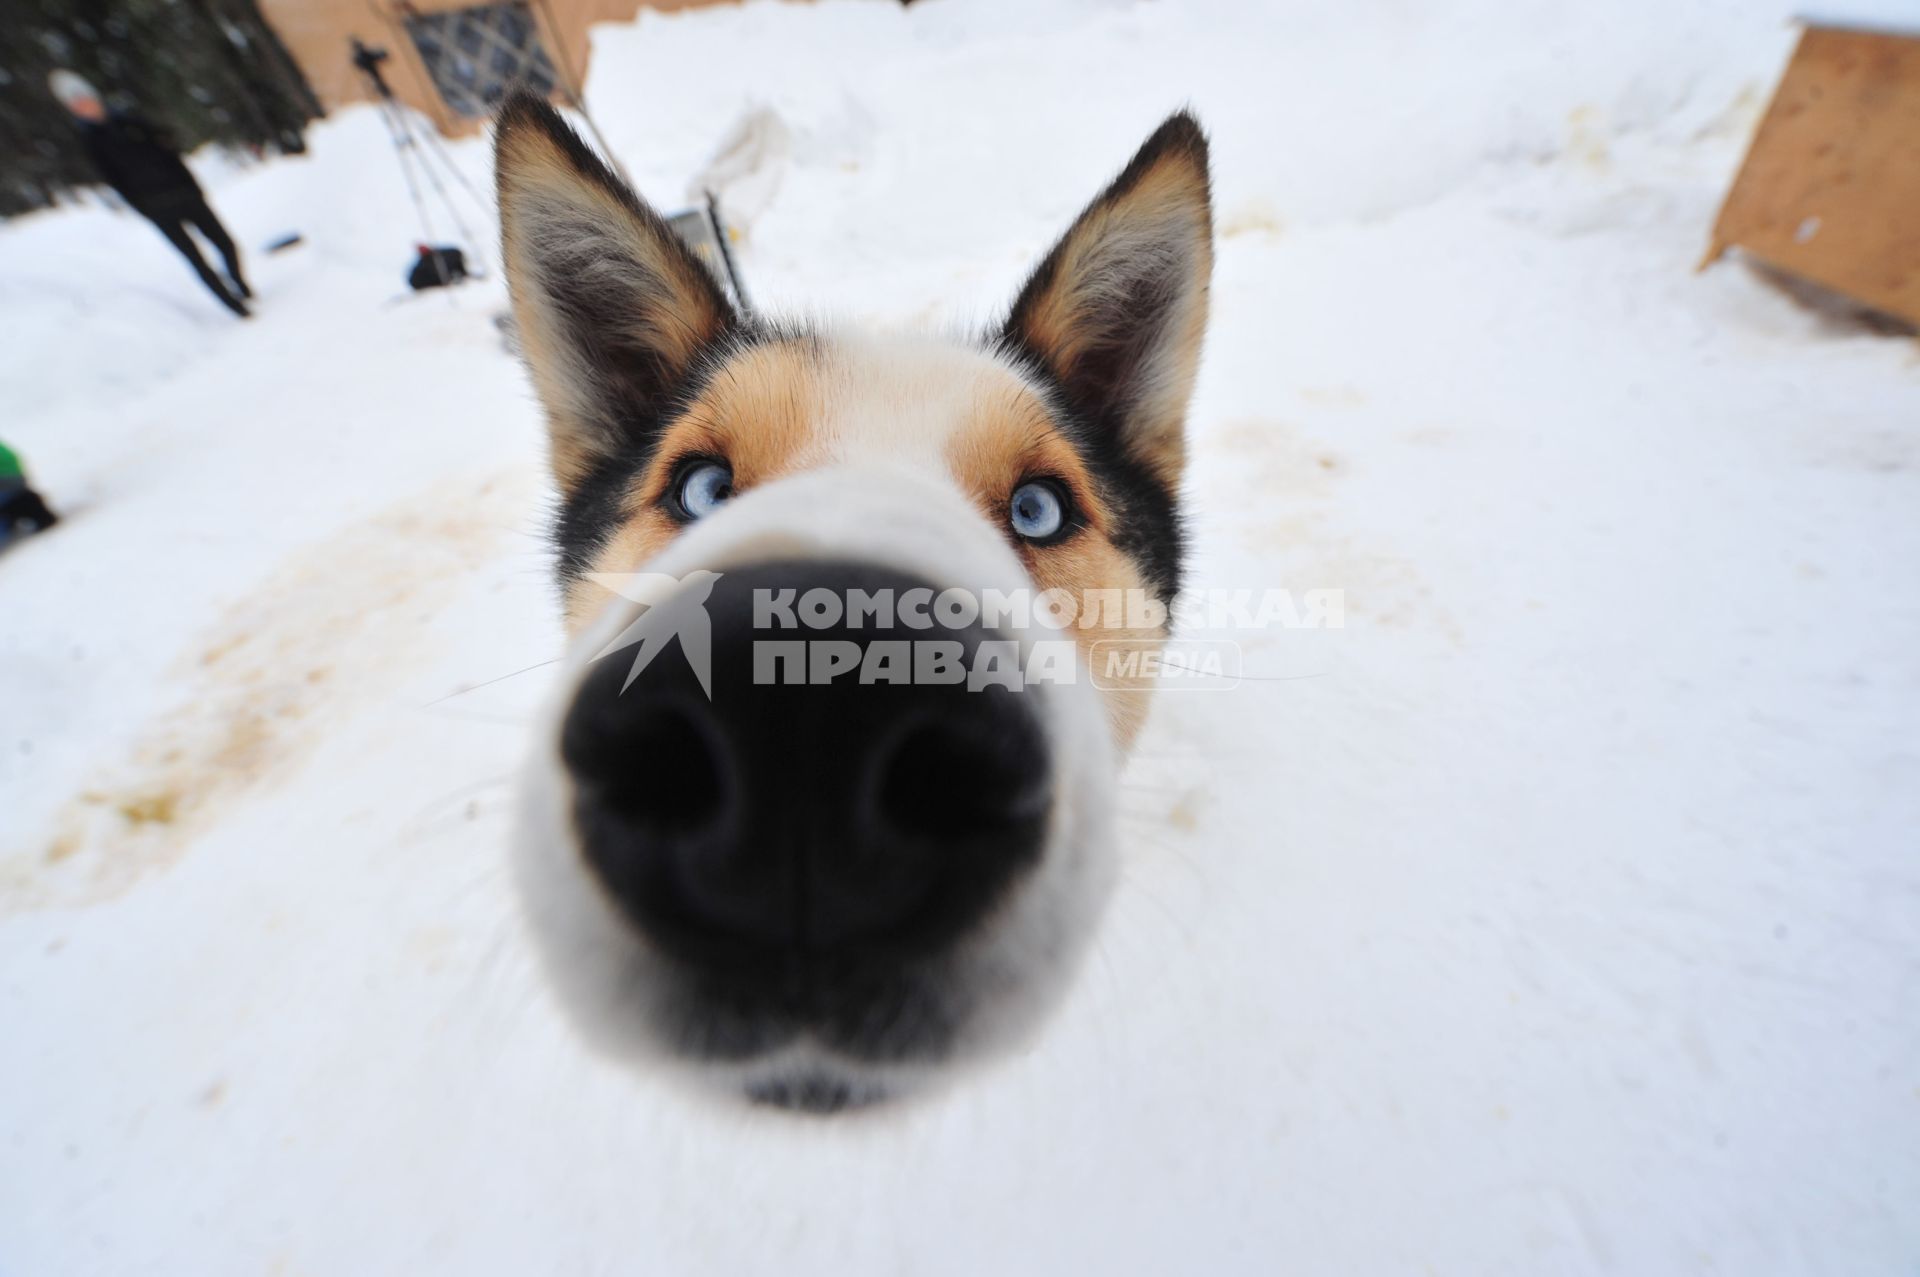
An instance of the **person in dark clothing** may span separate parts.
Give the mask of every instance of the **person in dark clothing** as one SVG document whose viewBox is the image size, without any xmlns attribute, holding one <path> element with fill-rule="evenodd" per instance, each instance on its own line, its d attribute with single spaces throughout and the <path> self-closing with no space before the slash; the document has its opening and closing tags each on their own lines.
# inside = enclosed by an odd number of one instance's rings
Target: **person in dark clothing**
<svg viewBox="0 0 1920 1277">
<path fill-rule="evenodd" d="M 249 315 L 245 302 L 252 294 L 243 277 L 236 246 L 208 204 L 191 171 L 158 129 L 130 113 L 108 112 L 90 83 L 72 71 L 58 70 L 49 76 L 50 89 L 79 123 L 87 152 L 101 177 L 138 213 L 147 218 L 187 260 L 201 279 L 222 303 L 243 319 Z M 223 258 L 225 278 L 206 263 L 188 230 L 197 229 Z"/>
<path fill-rule="evenodd" d="M 20 534 L 44 531 L 59 520 L 29 483 L 17 454 L 0 441 L 0 545 L 4 545 Z"/>
</svg>

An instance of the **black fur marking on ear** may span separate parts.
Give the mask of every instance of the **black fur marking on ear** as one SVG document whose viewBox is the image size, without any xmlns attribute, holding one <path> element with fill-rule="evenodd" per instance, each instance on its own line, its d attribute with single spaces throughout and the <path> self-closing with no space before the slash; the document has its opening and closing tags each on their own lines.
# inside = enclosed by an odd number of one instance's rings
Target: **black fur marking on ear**
<svg viewBox="0 0 1920 1277">
<path fill-rule="evenodd" d="M 575 176 L 606 194 L 661 256 L 638 260 L 618 229 L 591 208 L 551 211 L 545 225 L 523 226 L 520 234 L 539 237 L 540 244 L 522 246 L 531 278 L 512 281 L 516 287 L 540 290 L 562 331 L 559 339 L 579 362 L 594 407 L 580 426 L 594 430 L 599 452 L 619 454 L 632 442 L 656 435 L 682 396 L 683 382 L 717 353 L 747 334 L 751 325 L 736 313 L 713 274 L 664 219 L 631 190 L 547 103 L 523 90 L 515 90 L 503 104 L 497 119 L 497 175 L 504 233 L 515 180 L 505 156 L 524 134 L 535 131 L 552 146 Z M 661 340 L 649 345 L 648 332 L 681 323 L 704 332 L 682 368 L 684 334 L 661 334 Z"/>
<path fill-rule="evenodd" d="M 1169 117 L 1146 140 L 1124 168 L 1074 221 L 1075 228 L 1086 214 L 1113 203 L 1130 190 L 1166 155 L 1178 153 L 1187 155 L 1195 160 L 1202 174 L 1209 173 L 1209 147 L 1203 131 L 1191 113 L 1182 110 Z M 1060 264 L 1061 250 L 1071 232 L 1071 228 L 1056 243 L 1024 283 L 1003 326 L 1006 340 L 1017 340 L 1016 327 L 1018 318 L 1032 307 L 1052 283 Z"/>
<path fill-rule="evenodd" d="M 1125 294 L 1117 309 L 1150 320 L 1137 328 L 1110 332 L 1107 339 L 1082 351 L 1070 376 L 1062 377 L 1045 353 L 1028 340 L 1028 320 L 1054 287 L 1072 236 L 1089 215 L 1118 203 L 1169 154 L 1190 157 L 1202 180 L 1201 198 L 1211 208 L 1208 143 L 1198 122 L 1184 110 L 1163 121 L 1109 185 L 1091 202 L 1025 281 L 1005 321 L 983 339 L 987 349 L 1017 367 L 1043 390 L 1063 435 L 1077 448 L 1116 514 L 1113 543 L 1138 564 L 1149 585 L 1169 602 L 1177 595 L 1183 579 L 1187 540 L 1176 491 L 1129 445 L 1126 416 L 1132 406 L 1127 377 L 1157 340 L 1163 338 L 1170 281 L 1147 271 Z"/>
<path fill-rule="evenodd" d="M 594 387 L 597 423 L 603 436 L 619 442 L 656 435 L 665 423 L 687 377 L 741 334 L 744 325 L 730 315 L 715 333 L 700 344 L 687 370 L 674 367 L 657 348 L 631 335 L 632 314 L 616 292 L 597 293 L 568 278 L 565 272 L 542 268 L 543 282 L 573 350 L 585 361 Z"/>
<path fill-rule="evenodd" d="M 1164 338 L 1179 281 L 1172 274 L 1143 271 L 1107 309 L 1137 322 L 1101 325 L 1100 338 L 1079 351 L 1070 370 L 1055 370 L 1054 380 L 1075 408 L 1096 426 L 1120 432 L 1134 403 L 1128 394 L 1129 373 L 1138 368 L 1149 351 Z M 1080 214 L 1023 284 L 1009 313 L 989 344 L 1000 352 L 1051 367 L 1047 352 L 1033 345 L 1028 336 L 1029 320 L 1055 287 L 1070 245 L 1088 217 L 1118 204 L 1168 155 L 1188 156 L 1199 175 L 1202 205 L 1211 210 L 1209 147 L 1199 123 L 1184 109 L 1167 118 L 1148 138 L 1124 168 Z M 1165 263 L 1176 270 L 1183 264 Z"/>
<path fill-rule="evenodd" d="M 703 300 L 715 313 L 732 318 L 735 313 L 724 291 L 705 264 L 680 238 L 670 225 L 626 184 L 547 102 L 521 86 L 508 93 L 496 117 L 496 153 L 510 134 L 533 128 L 554 142 L 573 170 L 609 194 L 674 252 L 681 263 L 690 268 L 704 295 Z M 500 195 L 505 193 L 506 175 L 497 168 L 496 181 Z"/>
</svg>

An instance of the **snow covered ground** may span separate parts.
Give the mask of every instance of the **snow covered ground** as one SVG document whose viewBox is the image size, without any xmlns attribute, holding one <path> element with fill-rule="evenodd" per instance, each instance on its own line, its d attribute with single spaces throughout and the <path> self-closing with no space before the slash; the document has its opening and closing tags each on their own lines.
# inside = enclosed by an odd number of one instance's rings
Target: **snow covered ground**
<svg viewBox="0 0 1920 1277">
<path fill-rule="evenodd" d="M 23 218 L 0 230 L 0 427 L 70 522 L 0 563 L 0 1274 L 791 1273 L 1894 1274 L 1920 1269 L 1920 367 L 1914 344 L 1836 329 L 1730 266 L 1691 275 L 1722 190 L 1793 39 L 1777 0 L 1625 0 L 1607 5 L 975 0 L 753 4 L 600 28 L 590 102 L 644 192 L 671 205 L 734 118 L 761 103 L 792 129 L 792 159 L 740 253 L 757 302 L 921 324 L 979 320 L 1162 114 L 1190 101 L 1214 134 L 1220 238 L 1213 328 L 1193 423 L 1198 587 L 1345 589 L 1347 627 L 1248 643 L 1249 682 L 1227 693 L 1163 696 L 1131 776 L 1125 883 L 1072 1003 L 1032 1051 L 934 1102 L 832 1124 L 714 1106 L 586 1056 L 558 1020 L 526 955 L 502 866 L 513 774 L 559 638 L 544 552 L 539 427 L 524 380 L 493 332 L 498 282 L 393 305 L 415 225 L 378 117 L 353 109 L 314 130 L 312 156 L 219 175 L 214 199 L 252 253 L 260 317 L 233 323 L 144 223 L 94 206 Z M 288 227 L 308 242 L 279 257 L 257 247 Z M 487 164 L 478 142 L 456 148 L 477 183 Z"/>
</svg>

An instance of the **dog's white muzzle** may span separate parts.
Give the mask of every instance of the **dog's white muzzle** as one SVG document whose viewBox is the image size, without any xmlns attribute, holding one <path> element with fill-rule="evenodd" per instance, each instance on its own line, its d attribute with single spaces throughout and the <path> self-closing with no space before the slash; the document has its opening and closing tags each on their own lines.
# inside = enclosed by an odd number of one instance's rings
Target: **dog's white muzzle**
<svg viewBox="0 0 1920 1277">
<path fill-rule="evenodd" d="M 1113 878 L 1113 747 L 1098 696 L 1083 669 L 998 697 L 989 712 L 959 693 L 892 692 L 883 709 L 875 687 L 829 689 L 787 684 L 741 688 L 740 603 L 715 608 L 709 704 L 702 707 L 684 665 L 699 637 L 686 585 L 639 604 L 610 589 L 607 608 L 571 645 L 558 695 L 528 769 L 514 861 L 525 912 L 563 1002 L 591 1044 L 622 1057 L 677 1064 L 708 1083 L 794 1108 L 831 1109 L 912 1090 L 955 1063 L 1006 1048 L 1040 1020 L 1077 964 Z M 843 465 L 811 471 L 749 491 L 688 528 L 659 556 L 633 570 L 725 593 L 734 580 L 790 580 L 803 593 L 811 569 L 1013 597 L 1033 588 L 1015 551 L 958 493 L 906 468 Z M 1029 803 L 1019 770 L 1030 756 L 1044 765 L 1034 809 L 1019 806 L 1020 852 L 992 883 L 942 857 L 990 855 L 999 807 L 981 815 L 982 789 L 1012 793 L 1003 807 Z M 912 799 L 898 858 L 864 815 L 839 836 L 840 813 L 808 805 L 865 801 L 876 785 L 898 787 Z M 1034 609 L 1002 615 L 991 633 L 1027 669 L 1039 650 L 1071 640 Z M 930 733 L 937 746 L 906 761 L 862 762 L 897 719 L 914 745 Z M 644 671 L 632 668 L 654 614 L 680 616 L 679 652 L 657 634 Z M 940 922 L 923 945 L 918 922 L 893 926 L 889 911 Z M 795 668 L 755 657 L 756 680 Z M 806 630 L 762 638 L 808 642 Z M 705 848 L 729 867 L 710 873 Z M 811 779 L 796 788 L 786 765 Z M 949 908 L 960 894 L 981 904 Z"/>
</svg>

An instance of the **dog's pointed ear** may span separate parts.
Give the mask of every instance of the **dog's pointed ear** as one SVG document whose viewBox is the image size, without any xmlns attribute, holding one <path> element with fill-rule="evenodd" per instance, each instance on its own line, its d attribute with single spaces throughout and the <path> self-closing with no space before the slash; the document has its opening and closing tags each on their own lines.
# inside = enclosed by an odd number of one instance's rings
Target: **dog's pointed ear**
<svg viewBox="0 0 1920 1277">
<path fill-rule="evenodd" d="M 510 95 L 498 115 L 495 159 L 505 268 L 524 357 L 547 415 L 553 468 L 564 492 L 575 486 L 601 456 L 647 444 L 700 362 L 735 331 L 739 322 L 718 283 L 669 225 L 612 172 L 545 102 L 524 91 Z"/>
<path fill-rule="evenodd" d="M 1038 364 L 1058 384 L 1072 410 L 1172 488 L 1184 467 L 1184 425 L 1207 318 L 1212 239 L 1207 140 L 1193 116 L 1183 111 L 1163 122 L 1109 187 L 1089 205 L 1022 287 L 999 338 L 1001 348 Z"/>
</svg>

